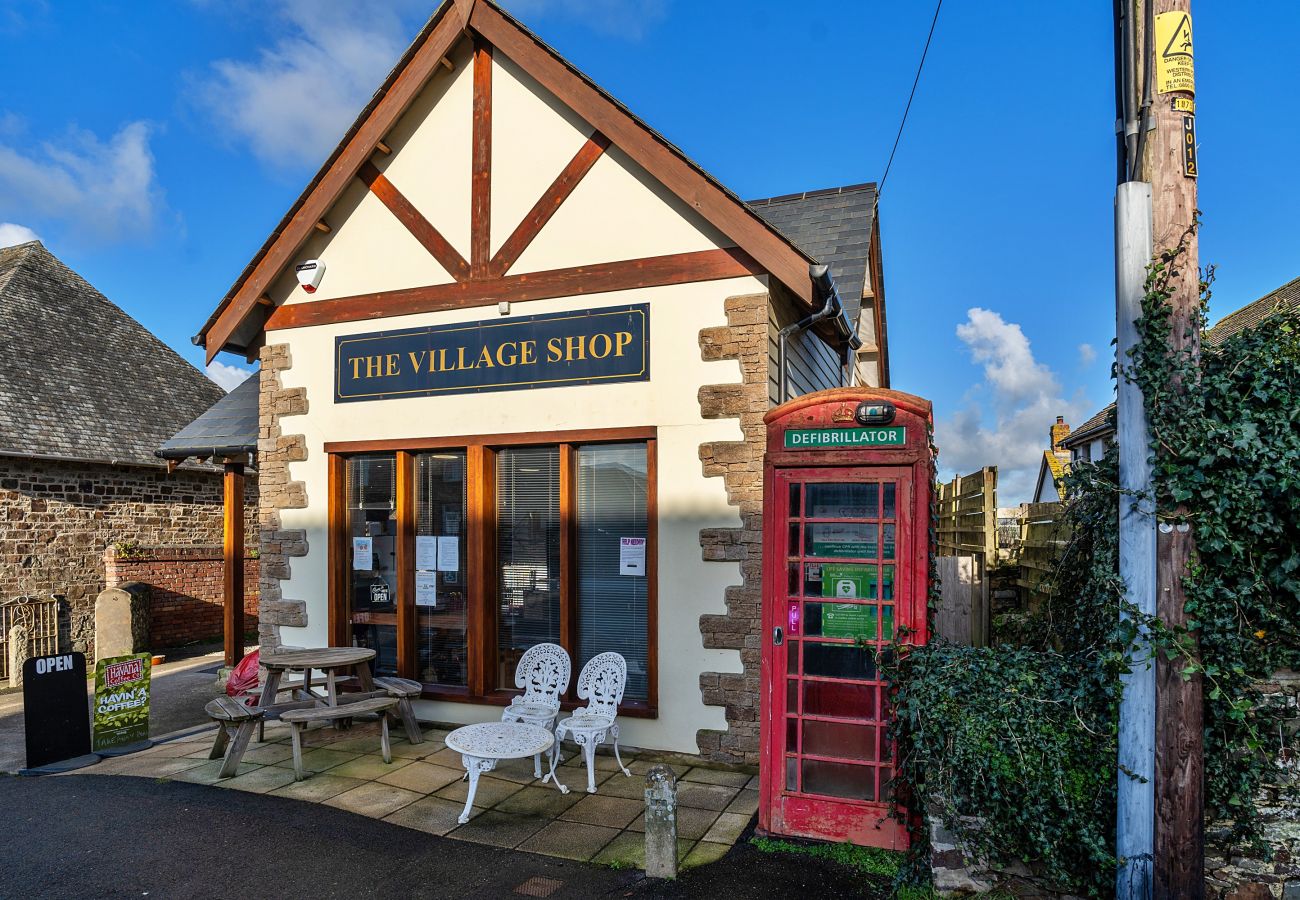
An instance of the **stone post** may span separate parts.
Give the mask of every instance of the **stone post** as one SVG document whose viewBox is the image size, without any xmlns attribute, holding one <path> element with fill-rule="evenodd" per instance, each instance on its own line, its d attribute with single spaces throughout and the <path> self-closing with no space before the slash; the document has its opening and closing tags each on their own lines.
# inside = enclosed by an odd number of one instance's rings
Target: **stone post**
<svg viewBox="0 0 1300 900">
<path fill-rule="evenodd" d="M 29 657 L 28 630 L 24 625 L 16 624 L 9 631 L 8 639 L 9 688 L 20 688 L 23 683 L 23 665 Z"/>
<path fill-rule="evenodd" d="M 95 646 L 95 659 L 103 659 L 149 651 L 150 599 L 150 590 L 147 585 L 137 582 L 129 582 L 119 586 L 104 590 L 97 597 L 94 610 Z"/>
<path fill-rule="evenodd" d="M 653 765 L 646 776 L 645 799 L 646 804 L 645 821 L 645 872 L 647 877 L 673 879 L 677 874 L 677 805 L 675 772 L 667 765 Z"/>
</svg>

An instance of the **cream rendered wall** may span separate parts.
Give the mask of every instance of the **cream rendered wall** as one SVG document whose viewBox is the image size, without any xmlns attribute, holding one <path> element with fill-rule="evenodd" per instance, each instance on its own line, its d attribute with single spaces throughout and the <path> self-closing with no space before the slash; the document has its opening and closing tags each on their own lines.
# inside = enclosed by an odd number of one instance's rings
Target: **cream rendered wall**
<svg viewBox="0 0 1300 900">
<path fill-rule="evenodd" d="M 308 459 L 291 465 L 290 478 L 305 482 L 309 508 L 282 511 L 283 528 L 306 530 L 309 555 L 291 560 L 291 578 L 283 583 L 284 597 L 307 601 L 308 626 L 282 629 L 282 640 L 291 646 L 327 645 L 327 442 L 338 441 L 645 426 L 658 428 L 658 719 L 625 719 L 622 740 L 626 745 L 694 753 L 697 729 L 726 729 L 723 709 L 702 704 L 698 679 L 701 672 L 742 672 L 738 652 L 704 649 L 699 624 L 701 614 L 725 614 L 724 588 L 740 582 L 738 564 L 703 561 L 699 529 L 740 526 L 737 508 L 729 506 L 722 478 L 704 478 L 698 453 L 701 443 L 743 439 L 736 420 L 703 420 L 697 396 L 701 385 L 739 382 L 740 372 L 736 361 L 703 362 L 698 345 L 700 329 L 725 325 L 724 298 L 766 290 L 760 278 L 745 278 L 516 304 L 515 314 L 534 314 L 644 302 L 650 305 L 651 381 L 341 404 L 333 403 L 334 337 L 372 331 L 500 318 L 494 307 L 407 316 L 366 323 L 349 323 L 270 332 L 267 342 L 289 344 L 292 366 L 281 375 L 285 388 L 306 388 L 309 414 L 281 419 L 285 434 L 304 433 Z M 424 701 L 418 713 L 428 720 L 466 723 L 500 718 L 500 707 Z"/>
</svg>

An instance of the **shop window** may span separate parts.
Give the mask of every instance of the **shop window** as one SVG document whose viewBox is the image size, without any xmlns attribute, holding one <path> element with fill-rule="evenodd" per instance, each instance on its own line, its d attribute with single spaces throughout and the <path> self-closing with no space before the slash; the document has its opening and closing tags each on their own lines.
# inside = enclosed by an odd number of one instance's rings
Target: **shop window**
<svg viewBox="0 0 1300 900">
<path fill-rule="evenodd" d="M 536 643 L 555 642 L 567 648 L 575 665 L 567 703 L 576 704 L 576 674 L 594 655 L 611 649 L 624 655 L 630 672 L 624 699 L 629 713 L 653 714 L 656 701 L 654 617 L 655 550 L 653 429 L 625 429 L 618 439 L 585 436 L 568 442 L 495 444 L 490 438 L 466 440 L 458 446 L 403 446 L 391 453 L 364 452 L 365 445 L 331 445 L 331 519 L 339 524 L 331 541 L 333 639 L 376 649 L 376 671 L 419 679 L 430 697 L 503 704 L 514 691 L 514 672 L 521 654 Z"/>
<path fill-rule="evenodd" d="M 529 647 L 542 642 L 561 643 L 560 527 L 560 451 L 558 447 L 503 449 L 497 455 L 497 473 L 498 643 L 496 685 L 502 688 L 511 688 L 518 660 Z"/>
<path fill-rule="evenodd" d="M 384 454 L 354 457 L 348 461 L 346 490 L 347 504 L 348 554 L 347 607 L 351 612 L 350 621 L 353 644 L 376 650 L 374 667 L 377 674 L 392 675 L 397 673 L 397 573 L 396 556 L 397 522 L 396 518 L 395 455 Z"/>
</svg>

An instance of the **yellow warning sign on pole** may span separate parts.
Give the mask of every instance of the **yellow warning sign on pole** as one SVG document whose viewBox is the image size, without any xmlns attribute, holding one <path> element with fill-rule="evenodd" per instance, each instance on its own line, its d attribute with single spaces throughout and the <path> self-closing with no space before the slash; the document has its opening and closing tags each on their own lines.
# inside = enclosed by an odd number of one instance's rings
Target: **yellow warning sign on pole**
<svg viewBox="0 0 1300 900">
<path fill-rule="evenodd" d="M 1184 11 L 1159 13 L 1155 17 L 1154 28 L 1157 89 L 1159 93 L 1182 92 L 1194 94 L 1194 78 L 1192 28 L 1190 15 Z"/>
</svg>

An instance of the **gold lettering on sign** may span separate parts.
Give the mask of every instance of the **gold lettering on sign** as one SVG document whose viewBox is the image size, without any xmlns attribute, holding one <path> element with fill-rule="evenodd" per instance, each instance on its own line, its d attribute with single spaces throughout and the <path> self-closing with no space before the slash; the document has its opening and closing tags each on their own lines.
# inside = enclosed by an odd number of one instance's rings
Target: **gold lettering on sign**
<svg viewBox="0 0 1300 900">
<path fill-rule="evenodd" d="M 547 343 L 547 362 L 553 363 L 559 361 L 564 357 L 561 348 L 560 338 L 556 337 L 551 337 Z"/>
<path fill-rule="evenodd" d="M 536 361 L 536 340 L 527 340 L 520 343 L 520 363 L 524 365 L 533 365 Z"/>
<path fill-rule="evenodd" d="M 585 360 L 585 345 L 582 336 L 569 336 L 564 339 L 565 351 L 564 359 L 567 361 L 578 360 Z"/>
</svg>

